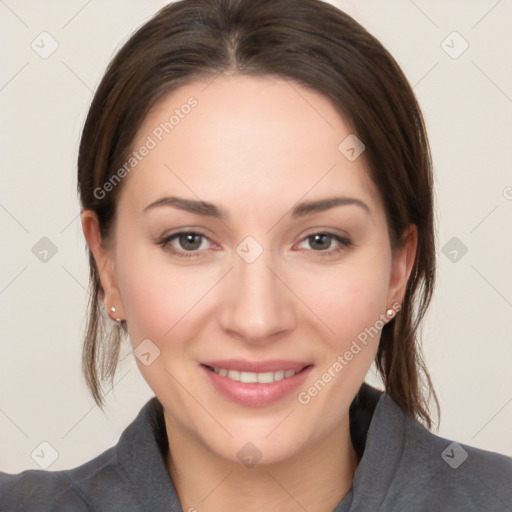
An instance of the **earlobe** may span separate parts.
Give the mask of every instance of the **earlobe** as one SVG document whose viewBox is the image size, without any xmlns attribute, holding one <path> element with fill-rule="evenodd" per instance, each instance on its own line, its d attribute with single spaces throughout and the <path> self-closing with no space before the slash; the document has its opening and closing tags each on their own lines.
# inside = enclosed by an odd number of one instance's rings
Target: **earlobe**
<svg viewBox="0 0 512 512">
<path fill-rule="evenodd" d="M 105 308 L 113 320 L 120 321 L 124 315 L 120 296 L 114 270 L 114 260 L 112 250 L 108 248 L 101 236 L 98 219 L 96 213 L 91 210 L 82 210 L 81 217 L 82 229 L 88 246 L 95 260 L 99 275 L 101 286 L 103 290 Z"/>
<path fill-rule="evenodd" d="M 411 274 L 415 259 L 417 249 L 418 237 L 417 227 L 411 223 L 402 235 L 400 247 L 396 248 L 393 254 L 393 258 L 388 295 L 388 304 L 399 303 L 403 302 L 406 291 L 408 281 Z"/>
</svg>

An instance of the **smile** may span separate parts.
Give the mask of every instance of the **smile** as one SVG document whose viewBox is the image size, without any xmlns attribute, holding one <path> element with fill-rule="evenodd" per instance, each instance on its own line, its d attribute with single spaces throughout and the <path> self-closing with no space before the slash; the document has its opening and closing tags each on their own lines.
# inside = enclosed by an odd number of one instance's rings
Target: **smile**
<svg viewBox="0 0 512 512">
<path fill-rule="evenodd" d="M 213 389 L 226 399 L 244 406 L 255 407 L 261 407 L 268 406 L 294 394 L 297 388 L 303 385 L 313 369 L 314 365 L 303 362 L 276 360 L 261 362 L 239 360 L 206 361 L 199 366 Z"/>
</svg>

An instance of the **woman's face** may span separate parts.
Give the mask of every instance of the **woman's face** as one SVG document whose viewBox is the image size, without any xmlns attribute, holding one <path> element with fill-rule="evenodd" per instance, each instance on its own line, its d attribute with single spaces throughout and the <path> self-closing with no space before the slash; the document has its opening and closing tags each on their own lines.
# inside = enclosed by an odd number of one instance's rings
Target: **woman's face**
<svg viewBox="0 0 512 512">
<path fill-rule="evenodd" d="M 165 409 L 167 419 L 211 452 L 236 463 L 245 454 L 261 457 L 260 463 L 276 462 L 295 455 L 347 424 L 348 409 L 375 356 L 387 309 L 401 301 L 415 248 L 415 233 L 393 259 L 385 214 L 378 192 L 365 171 L 362 158 L 355 158 L 360 147 L 354 145 L 351 133 L 328 99 L 293 82 L 267 77 L 221 76 L 212 82 L 192 83 L 164 97 L 143 122 L 134 145 L 138 159 L 125 178 L 117 209 L 113 246 L 107 251 L 95 250 L 104 289 L 108 291 L 106 306 L 116 305 L 116 316 L 125 319 L 140 370 Z M 306 206 L 332 197 L 343 199 L 330 205 Z M 280 381 L 285 370 L 302 371 Z M 90 232 L 90 223 L 84 214 L 84 232 Z M 205 367 L 216 366 L 218 374 Z"/>
</svg>

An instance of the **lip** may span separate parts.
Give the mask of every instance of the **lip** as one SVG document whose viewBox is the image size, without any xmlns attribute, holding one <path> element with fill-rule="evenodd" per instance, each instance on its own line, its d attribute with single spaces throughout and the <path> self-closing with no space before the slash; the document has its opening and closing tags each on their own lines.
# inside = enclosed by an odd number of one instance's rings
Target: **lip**
<svg viewBox="0 0 512 512">
<path fill-rule="evenodd" d="M 258 363 L 251 362 L 241 365 L 241 361 L 237 361 L 236 367 L 231 359 L 227 366 L 228 361 L 219 361 L 200 364 L 200 368 L 204 372 L 216 391 L 231 401 L 241 405 L 252 407 L 264 407 L 277 402 L 287 396 L 304 383 L 314 365 L 287 361 L 269 361 Z M 270 383 L 244 383 L 232 380 L 226 376 L 222 376 L 208 369 L 207 366 L 244 371 L 248 371 L 260 373 L 268 371 L 276 371 L 288 369 L 302 370 L 294 376 Z"/>
</svg>

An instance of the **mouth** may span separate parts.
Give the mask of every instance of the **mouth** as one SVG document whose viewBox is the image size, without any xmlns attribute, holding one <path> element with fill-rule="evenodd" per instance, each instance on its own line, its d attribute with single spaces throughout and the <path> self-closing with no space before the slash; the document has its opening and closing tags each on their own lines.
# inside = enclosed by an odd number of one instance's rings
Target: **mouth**
<svg viewBox="0 0 512 512">
<path fill-rule="evenodd" d="M 277 402 L 290 395 L 306 381 L 314 365 L 302 362 L 280 361 L 254 362 L 229 360 L 201 363 L 200 366 L 206 376 L 210 386 L 223 398 L 241 405 L 252 407 L 261 407 L 270 405 Z"/>
</svg>

